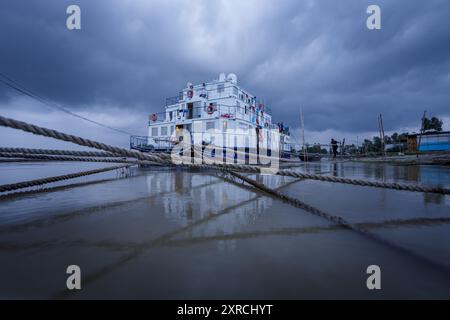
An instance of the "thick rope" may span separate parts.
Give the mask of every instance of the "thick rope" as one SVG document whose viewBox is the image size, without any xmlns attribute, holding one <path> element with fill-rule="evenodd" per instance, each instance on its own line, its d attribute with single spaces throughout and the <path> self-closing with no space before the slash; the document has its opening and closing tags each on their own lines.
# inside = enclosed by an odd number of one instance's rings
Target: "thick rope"
<svg viewBox="0 0 450 320">
<path fill-rule="evenodd" d="M 70 174 L 39 179 L 27 181 L 4 185 L 0 185 L 0 192 L 3 192 L 26 188 L 46 184 L 60 181 L 65 180 L 91 175 L 119 169 L 131 167 L 130 163 L 125 165 L 122 165 L 104 168 L 97 169 L 86 171 Z"/>
<path fill-rule="evenodd" d="M 108 152 L 87 151 L 65 150 L 43 149 L 21 148 L 16 148 L 0 147 L 0 153 L 16 153 L 33 154 L 54 155 L 75 156 L 98 157 L 117 157 L 121 155 L 119 155 Z"/>
<path fill-rule="evenodd" d="M 422 192 L 429 193 L 450 194 L 450 189 L 435 186 L 413 185 L 409 184 L 391 183 L 372 181 L 338 177 L 305 173 L 298 172 L 290 170 L 281 170 L 276 174 L 284 176 L 290 176 L 299 178 L 315 180 L 336 183 L 350 184 L 352 185 L 372 187 L 397 190 L 408 191 Z"/>
<path fill-rule="evenodd" d="M 447 275 L 450 275 L 450 269 L 446 266 L 430 260 L 415 252 L 400 246 L 373 233 L 360 227 L 356 224 L 351 223 L 347 221 L 342 217 L 325 212 L 298 199 L 288 196 L 277 190 L 269 188 L 263 184 L 247 177 L 231 171 L 228 171 L 229 174 L 247 183 L 256 188 L 281 200 L 314 215 L 324 218 L 339 225 L 344 228 L 351 230 L 362 235 L 394 249 L 405 254 L 428 264 L 439 270 Z"/>
<path fill-rule="evenodd" d="M 0 116 L 0 125 L 21 130 L 35 134 L 35 135 L 39 135 L 77 144 L 83 146 L 105 151 L 128 157 L 136 158 L 140 160 L 147 160 L 162 163 L 167 163 L 168 161 L 157 155 L 149 155 L 138 152 L 116 147 L 102 143 L 72 135 L 66 134 L 58 131 L 37 126 L 28 123 L 7 118 Z"/>
<path fill-rule="evenodd" d="M 32 154 L 10 153 L 0 153 L 0 158 L 21 158 L 38 160 L 55 161 L 72 161 L 85 162 L 108 163 L 126 163 L 144 165 L 159 165 L 159 163 L 154 163 L 154 162 L 138 160 L 118 159 L 104 158 L 106 159 L 98 158 L 82 157 L 60 156 L 48 155 Z"/>
<path fill-rule="evenodd" d="M 333 183 L 338 183 L 380 188 L 408 191 L 423 192 L 429 193 L 450 194 L 450 189 L 434 186 L 413 185 L 409 184 L 392 183 L 345 178 L 326 175 L 305 173 L 293 170 L 284 169 L 276 172 L 277 175 L 294 177 L 304 179 L 323 181 Z M 245 165 L 227 164 L 215 164 L 214 166 L 208 165 L 212 167 L 216 166 L 225 170 L 260 173 L 262 167 Z M 203 155 L 203 158 L 211 162 L 217 159 Z M 197 151 L 197 156 L 202 156 L 198 153 Z"/>
<path fill-rule="evenodd" d="M 35 134 L 53 138 L 113 153 L 128 157 L 136 158 L 140 160 L 146 160 L 164 164 L 170 164 L 171 162 L 168 155 L 160 154 L 144 154 L 140 152 L 120 148 L 75 136 L 66 134 L 58 131 L 37 126 L 20 121 L 0 116 L 0 125 L 21 130 Z M 345 178 L 304 173 L 291 170 L 279 170 L 276 174 L 284 176 L 290 176 L 299 178 L 346 184 L 399 190 L 410 191 L 446 194 L 450 194 L 450 189 L 430 186 L 410 185 L 395 183 L 389 183 Z M 206 169 L 225 169 L 237 171 L 242 171 L 256 173 L 261 173 L 261 167 L 257 166 L 233 164 L 215 164 L 211 165 L 193 164 L 189 162 L 182 165 L 193 168 Z"/>
</svg>

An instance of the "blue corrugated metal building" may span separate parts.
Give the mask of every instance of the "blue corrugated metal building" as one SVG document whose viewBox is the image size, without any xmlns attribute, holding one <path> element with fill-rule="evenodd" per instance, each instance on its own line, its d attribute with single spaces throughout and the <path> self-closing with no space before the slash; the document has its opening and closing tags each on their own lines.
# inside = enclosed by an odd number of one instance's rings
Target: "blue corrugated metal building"
<svg viewBox="0 0 450 320">
<path fill-rule="evenodd" d="M 450 151 L 450 130 L 445 132 L 430 132 L 423 134 L 421 138 L 417 135 L 417 142 L 421 144 L 418 146 L 419 152 L 434 151 Z"/>
</svg>

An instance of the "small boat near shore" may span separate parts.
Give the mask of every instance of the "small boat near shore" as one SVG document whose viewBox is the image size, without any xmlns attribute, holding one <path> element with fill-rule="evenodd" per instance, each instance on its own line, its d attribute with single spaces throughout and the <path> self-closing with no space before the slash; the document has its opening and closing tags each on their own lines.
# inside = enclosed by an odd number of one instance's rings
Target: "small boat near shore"
<svg viewBox="0 0 450 320">
<path fill-rule="evenodd" d="M 318 154 L 308 154 L 300 153 L 299 156 L 300 160 L 304 162 L 316 162 L 321 161 L 322 156 Z"/>
</svg>

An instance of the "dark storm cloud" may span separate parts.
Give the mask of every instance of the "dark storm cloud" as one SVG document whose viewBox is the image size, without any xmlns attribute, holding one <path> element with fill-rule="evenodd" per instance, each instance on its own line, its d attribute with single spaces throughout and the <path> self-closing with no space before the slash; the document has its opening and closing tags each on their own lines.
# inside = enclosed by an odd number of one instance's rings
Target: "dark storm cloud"
<svg viewBox="0 0 450 320">
<path fill-rule="evenodd" d="M 382 112 L 388 130 L 417 123 L 423 110 L 442 116 L 450 116 L 450 27 L 450 4 L 447 0 L 423 1 L 330 1 L 287 1 L 109 1 L 15 1 L 2 0 L 0 15 L 0 70 L 33 90 L 74 110 L 84 110 L 94 105 L 109 105 L 126 110 L 158 111 L 163 107 L 164 97 L 176 94 L 188 81 L 199 82 L 212 80 L 220 72 L 236 72 L 243 86 L 270 103 L 276 120 L 283 120 L 297 126 L 300 105 L 304 108 L 308 129 L 316 131 L 330 129 L 352 132 L 376 130 L 376 116 Z M 68 4 L 79 4 L 82 11 L 82 31 L 68 31 L 65 26 L 66 11 Z M 366 28 L 366 9 L 369 4 L 379 4 L 382 10 L 382 30 L 370 31 Z M 0 97 L 4 102 L 11 93 L 0 85 Z"/>
</svg>

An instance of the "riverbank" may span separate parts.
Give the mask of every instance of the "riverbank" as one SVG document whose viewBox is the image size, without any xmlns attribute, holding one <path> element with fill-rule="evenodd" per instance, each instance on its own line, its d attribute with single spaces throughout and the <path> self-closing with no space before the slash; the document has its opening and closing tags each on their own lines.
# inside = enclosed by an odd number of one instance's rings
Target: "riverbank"
<svg viewBox="0 0 450 320">
<path fill-rule="evenodd" d="M 351 161 L 367 163 L 383 163 L 403 165 L 439 165 L 450 166 L 450 154 L 422 154 L 418 155 L 411 155 L 391 156 L 381 157 L 383 156 L 375 157 L 353 158 Z"/>
</svg>

